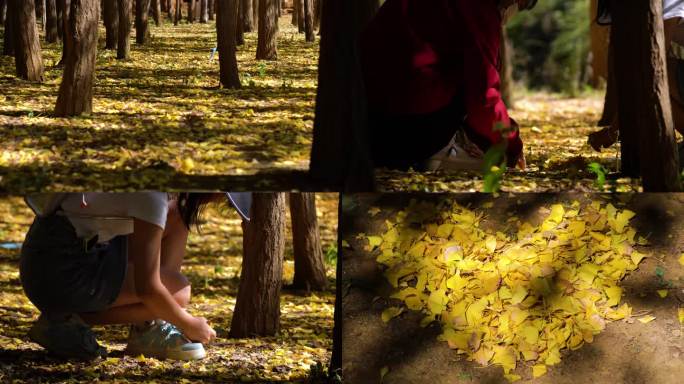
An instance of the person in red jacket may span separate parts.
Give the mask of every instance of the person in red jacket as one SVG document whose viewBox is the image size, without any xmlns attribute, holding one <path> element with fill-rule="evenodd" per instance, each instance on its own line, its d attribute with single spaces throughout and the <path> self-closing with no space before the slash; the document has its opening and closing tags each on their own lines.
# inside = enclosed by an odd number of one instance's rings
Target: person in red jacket
<svg viewBox="0 0 684 384">
<path fill-rule="evenodd" d="M 520 165 L 524 169 L 523 145 L 514 121 L 510 118 L 501 97 L 499 71 L 499 51 L 505 15 L 514 8 L 531 9 L 537 0 L 387 0 L 363 32 L 359 43 L 362 69 L 368 102 L 371 155 L 375 166 L 402 169 L 417 167 L 430 170 L 482 169 L 482 152 L 497 144 L 505 144 L 508 166 Z"/>
</svg>

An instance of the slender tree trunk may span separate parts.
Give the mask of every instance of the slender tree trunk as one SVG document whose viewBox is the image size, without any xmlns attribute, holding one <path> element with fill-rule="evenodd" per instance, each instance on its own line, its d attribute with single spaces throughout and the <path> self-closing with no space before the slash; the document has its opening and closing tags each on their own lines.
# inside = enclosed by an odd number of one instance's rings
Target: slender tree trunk
<svg viewBox="0 0 684 384">
<path fill-rule="evenodd" d="M 639 170 L 645 192 L 672 192 L 680 190 L 679 171 L 679 162 L 667 80 L 666 51 L 664 40 L 662 9 L 662 0 L 626 1 L 613 0 L 613 36 L 615 47 L 616 77 L 619 89 L 618 96 L 618 108 L 623 167 L 629 174 Z"/>
<path fill-rule="evenodd" d="M 373 174 L 367 129 L 366 98 L 357 49 L 358 37 L 361 31 L 376 12 L 379 5 L 377 0 L 365 0 L 361 1 L 323 1 L 318 84 L 312 153 L 310 171 L 312 177 L 336 188 L 342 188 L 347 191 L 368 191 L 373 189 Z"/>
<path fill-rule="evenodd" d="M 208 1 L 206 0 L 199 0 L 200 2 L 200 23 L 207 23 L 208 21 Z"/>
<path fill-rule="evenodd" d="M 259 9 L 260 1 L 262 0 L 252 0 L 252 5 L 253 15 L 252 20 L 253 18 L 253 31 L 258 31 L 259 15 Z"/>
<path fill-rule="evenodd" d="M 195 4 L 195 0 L 189 0 L 187 10 L 188 8 L 187 21 L 190 23 L 194 23 L 195 16 L 194 14 Z"/>
<path fill-rule="evenodd" d="M 46 16 L 46 9 L 45 0 L 35 0 L 35 16 L 37 21 L 37 25 L 39 26 L 41 30 L 45 30 Z"/>
<path fill-rule="evenodd" d="M 62 56 L 57 66 L 62 66 L 66 59 L 67 54 L 68 46 L 65 38 L 69 27 L 68 25 L 69 21 L 71 4 L 71 0 L 58 0 L 58 15 L 61 14 L 61 18 L 58 16 L 59 26 L 60 35 L 62 40 Z"/>
<path fill-rule="evenodd" d="M 241 0 L 241 19 L 243 27 L 243 32 L 250 32 L 254 31 L 254 15 L 253 11 L 252 0 Z"/>
<path fill-rule="evenodd" d="M 99 4 L 91 0 L 72 0 L 68 32 L 65 36 L 68 48 L 64 71 L 55 110 L 56 116 L 75 116 L 92 112 L 92 101 L 94 76 L 97 52 L 97 41 L 99 9 Z"/>
<path fill-rule="evenodd" d="M 6 17 L 4 25 L 4 34 L 3 51 L 3 55 L 8 56 L 15 56 L 15 36 L 16 30 L 15 25 L 17 17 L 14 5 L 11 0 L 8 0 L 6 4 Z"/>
<path fill-rule="evenodd" d="M 316 30 L 320 30 L 321 12 L 322 9 L 321 4 L 321 0 L 314 0 L 314 27 Z"/>
<path fill-rule="evenodd" d="M 313 13 L 313 0 L 303 0 L 304 16 L 305 34 L 305 38 L 307 42 L 314 42 L 315 40 L 314 26 Z"/>
<path fill-rule="evenodd" d="M 297 4 L 297 25 L 299 33 L 304 33 L 305 31 L 305 15 L 304 4 L 304 0 L 296 0 Z"/>
<path fill-rule="evenodd" d="M 165 0 L 168 1 L 167 6 L 167 18 L 175 23 L 175 17 L 176 11 L 175 13 L 176 5 L 176 0 Z"/>
<path fill-rule="evenodd" d="M 291 19 L 291 24 L 294 26 L 298 26 L 298 19 L 299 11 L 298 13 L 299 1 L 297 0 L 293 0 L 293 5 Z"/>
<path fill-rule="evenodd" d="M 239 5 L 238 6 L 237 24 L 236 29 L 236 46 L 240 46 L 244 45 L 245 41 L 244 36 L 243 23 L 241 17 L 243 13 L 242 9 L 243 5 L 241 0 L 238 0 Z"/>
<path fill-rule="evenodd" d="M 182 19 L 182 1 L 180 0 L 175 0 L 176 2 L 175 10 L 174 25 L 178 25 L 179 23 Z"/>
<path fill-rule="evenodd" d="M 283 193 L 260 193 L 254 195 L 251 221 L 243 226 L 244 230 L 243 251 L 244 256 L 239 288 L 229 336 L 233 338 L 241 338 L 259 336 L 273 336 L 279 331 L 280 303 L 280 293 L 282 281 L 282 270 L 285 239 L 284 235 L 285 225 L 285 197 Z"/>
<path fill-rule="evenodd" d="M 149 20 L 150 0 L 136 0 L 136 14 L 135 18 L 136 28 L 136 44 L 143 45 L 148 43 L 150 35 L 149 28 Z"/>
<path fill-rule="evenodd" d="M 105 49 L 112 50 L 117 50 L 119 29 L 118 20 L 119 17 L 118 12 L 118 0 L 104 0 L 104 6 L 103 15 L 106 32 L 106 38 Z"/>
<path fill-rule="evenodd" d="M 276 0 L 260 0 L 259 10 L 258 41 L 256 60 L 277 60 L 277 44 L 278 22 L 276 15 Z"/>
<path fill-rule="evenodd" d="M 208 19 L 210 20 L 214 20 L 214 17 L 217 4 L 216 5 L 215 0 L 209 0 L 208 3 Z"/>
<path fill-rule="evenodd" d="M 131 22 L 131 5 L 132 0 L 118 0 L 119 27 L 117 51 L 117 59 L 128 59 L 130 56 L 130 44 Z"/>
<path fill-rule="evenodd" d="M 161 4 L 162 0 L 151 0 L 151 6 L 153 18 L 156 26 L 160 26 L 161 24 L 161 19 L 162 15 Z"/>
<path fill-rule="evenodd" d="M 44 70 L 38 28 L 36 24 L 36 14 L 35 5 L 33 0 L 11 0 L 16 17 L 15 31 L 15 61 L 16 73 L 19 78 L 31 81 L 42 81 Z"/>
<path fill-rule="evenodd" d="M 501 52 L 500 56 L 502 61 L 501 66 L 501 88 L 502 98 L 505 104 L 509 108 L 514 108 L 514 101 L 513 88 L 514 82 L 513 77 L 512 54 L 512 47 L 511 42 L 508 36 L 506 28 L 502 28 L 501 48 Z"/>
<path fill-rule="evenodd" d="M 220 68 L 220 82 L 223 88 L 240 88 L 240 81 L 238 71 L 238 66 L 236 56 L 236 44 L 237 40 L 236 36 L 238 25 L 239 0 L 218 0 L 218 8 L 216 25 Z"/>
<path fill-rule="evenodd" d="M 6 0 L 0 0 L 0 25 L 4 26 L 6 18 L 7 3 Z"/>
<path fill-rule="evenodd" d="M 293 288 L 318 291 L 325 290 L 328 283 L 325 271 L 325 267 L 318 225 L 314 193 L 290 193 L 290 210 L 291 214 L 295 269 Z"/>
<path fill-rule="evenodd" d="M 57 0 L 46 0 L 46 29 L 45 36 L 46 42 L 51 43 L 56 43 L 59 39 L 58 25 L 57 10 Z"/>
</svg>

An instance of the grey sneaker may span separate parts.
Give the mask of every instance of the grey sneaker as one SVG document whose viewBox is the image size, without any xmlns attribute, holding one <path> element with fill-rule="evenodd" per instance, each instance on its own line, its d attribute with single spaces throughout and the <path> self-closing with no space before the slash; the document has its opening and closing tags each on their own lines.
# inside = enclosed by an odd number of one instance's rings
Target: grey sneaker
<svg viewBox="0 0 684 384">
<path fill-rule="evenodd" d="M 440 170 L 448 172 L 461 171 L 466 170 L 481 171 L 484 166 L 484 161 L 482 157 L 477 157 L 473 156 L 465 149 L 463 145 L 452 141 L 450 144 L 431 157 L 426 161 L 424 166 L 426 171 L 435 171 Z"/>
<path fill-rule="evenodd" d="M 144 328 L 131 326 L 129 335 L 128 344 L 126 348 L 125 353 L 135 356 L 142 355 L 159 359 L 186 360 L 197 360 L 205 357 L 206 353 L 201 343 L 193 343 L 184 336 L 180 330 L 170 323 L 162 320 L 156 320 Z"/>
<path fill-rule="evenodd" d="M 91 360 L 101 357 L 106 357 L 107 353 L 106 349 L 98 344 L 94 334 L 91 329 L 78 315 L 74 314 L 69 315 L 61 319 L 49 318 L 42 313 L 39 318 L 30 330 L 28 334 L 30 339 L 44 348 L 49 352 L 63 358 L 85 360 Z"/>
</svg>

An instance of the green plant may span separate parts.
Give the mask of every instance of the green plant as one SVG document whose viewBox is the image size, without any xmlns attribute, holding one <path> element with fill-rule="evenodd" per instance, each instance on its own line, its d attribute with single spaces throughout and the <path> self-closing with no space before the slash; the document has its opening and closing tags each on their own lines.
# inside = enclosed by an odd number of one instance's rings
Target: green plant
<svg viewBox="0 0 684 384">
<path fill-rule="evenodd" d="M 603 189 L 606 182 L 606 176 L 608 172 L 607 171 L 604 166 L 596 162 L 593 162 L 588 165 L 588 171 L 596 175 L 596 179 L 595 179 L 594 183 L 599 189 Z"/>
<path fill-rule="evenodd" d="M 338 256 L 338 249 L 336 245 L 332 245 L 327 248 L 327 249 L 325 253 L 325 260 L 326 264 L 333 266 L 336 265 Z"/>
</svg>

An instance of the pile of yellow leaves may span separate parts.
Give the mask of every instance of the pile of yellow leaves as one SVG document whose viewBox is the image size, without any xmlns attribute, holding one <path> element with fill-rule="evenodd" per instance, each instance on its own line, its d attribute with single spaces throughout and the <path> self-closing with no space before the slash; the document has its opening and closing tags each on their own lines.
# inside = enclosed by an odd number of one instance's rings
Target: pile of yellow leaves
<svg viewBox="0 0 684 384">
<path fill-rule="evenodd" d="M 627 304 L 621 304 L 622 290 L 618 284 L 628 271 L 635 270 L 645 256 L 633 247 L 646 244 L 646 239 L 636 237 L 636 232 L 628 223 L 636 213 L 595 202 L 585 207 L 576 202 L 569 205 L 553 205 L 539 227 L 517 221 L 515 233 L 491 233 L 479 227 L 483 215 L 451 202 L 441 203 L 436 207 L 431 203 L 412 201 L 408 207 L 386 223 L 388 231 L 380 236 L 368 236 L 370 248 L 379 253 L 377 261 L 386 266 L 385 277 L 397 291 L 390 297 L 401 300 L 406 308 L 426 314 L 421 325 L 426 326 L 434 321 L 440 321 L 443 331 L 439 339 L 446 341 L 452 349 L 483 365 L 496 364 L 502 366 L 508 381 L 518 381 L 521 376 L 511 373 L 522 360 L 531 365 L 534 378 L 544 375 L 548 366 L 559 364 L 562 349 L 577 350 L 605 328 L 607 321 L 630 317 L 633 309 Z M 404 307 L 392 307 L 382 312 L 382 319 L 386 322 L 403 312 Z M 431 217 L 427 212 L 440 212 Z"/>
</svg>

